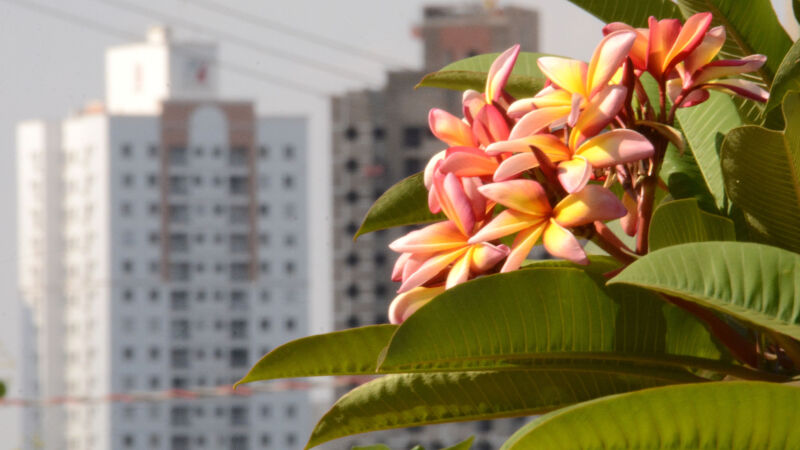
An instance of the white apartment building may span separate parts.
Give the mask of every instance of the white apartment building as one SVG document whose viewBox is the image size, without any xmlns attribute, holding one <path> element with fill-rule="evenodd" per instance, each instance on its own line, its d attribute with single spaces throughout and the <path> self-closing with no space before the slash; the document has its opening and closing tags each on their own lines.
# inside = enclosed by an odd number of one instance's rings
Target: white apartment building
<svg viewBox="0 0 800 450">
<path fill-rule="evenodd" d="M 300 391 L 194 398 L 191 390 L 227 386 L 241 378 L 255 361 L 277 345 L 308 334 L 307 265 L 306 121 L 302 118 L 256 117 L 252 102 L 219 100 L 215 45 L 174 42 L 165 28 L 152 29 L 146 42 L 112 48 L 106 55 L 106 98 L 57 123 L 30 121 L 17 126 L 18 171 L 19 289 L 35 326 L 25 345 L 35 348 L 30 362 L 33 394 L 47 401 L 28 412 L 26 425 L 36 436 L 26 438 L 33 448 L 86 450 L 121 449 L 301 449 L 313 423 L 307 393 Z M 142 391 L 155 394 L 152 401 L 140 401 Z"/>
</svg>

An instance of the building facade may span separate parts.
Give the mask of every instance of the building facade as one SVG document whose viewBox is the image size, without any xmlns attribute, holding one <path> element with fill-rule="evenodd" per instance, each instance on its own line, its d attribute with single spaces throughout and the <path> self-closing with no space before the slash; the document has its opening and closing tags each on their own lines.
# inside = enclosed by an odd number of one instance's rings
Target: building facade
<svg viewBox="0 0 800 450">
<path fill-rule="evenodd" d="M 166 29 L 152 29 L 146 42 L 108 50 L 106 103 L 92 104 L 59 123 L 27 122 L 18 126 L 20 261 L 20 290 L 34 320 L 36 395 L 44 400 L 31 416 L 44 448 L 87 449 L 300 449 L 311 428 L 311 409 L 305 392 L 197 395 L 198 390 L 226 392 L 269 349 L 308 333 L 307 285 L 306 122 L 304 118 L 256 116 L 252 102 L 219 100 L 217 93 L 216 48 L 211 44 L 174 42 Z"/>
<path fill-rule="evenodd" d="M 421 71 L 390 71 L 384 89 L 355 91 L 334 98 L 332 106 L 332 122 L 334 229 L 334 319 L 336 328 L 341 329 L 386 322 L 386 312 L 398 286 L 390 280 L 391 270 L 397 255 L 388 249 L 388 243 L 415 227 L 378 231 L 360 237 L 353 243 L 353 237 L 370 206 L 385 190 L 404 177 L 420 172 L 433 154 L 444 149 L 445 145 L 430 133 L 427 122 L 428 112 L 433 106 L 461 116 L 461 93 L 439 89 L 423 88 L 415 90 L 415 86 L 425 74 L 438 70 L 450 62 L 483 53 L 500 52 L 519 42 L 523 51 L 536 51 L 538 47 L 538 14 L 532 10 L 513 7 L 495 8 L 478 5 L 430 6 L 424 9 L 422 23 L 414 31 L 424 46 L 424 64 Z M 405 448 L 410 444 L 419 443 L 431 449 L 454 444 L 459 437 L 476 436 L 476 449 L 497 448 L 523 421 L 515 420 L 442 425 L 372 434 L 351 439 L 347 444 L 384 442 L 394 448 Z"/>
</svg>

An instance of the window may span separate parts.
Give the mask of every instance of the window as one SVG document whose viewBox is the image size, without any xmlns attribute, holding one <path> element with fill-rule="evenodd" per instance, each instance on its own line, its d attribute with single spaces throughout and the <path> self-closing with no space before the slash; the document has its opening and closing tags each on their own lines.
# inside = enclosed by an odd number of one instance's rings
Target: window
<svg viewBox="0 0 800 450">
<path fill-rule="evenodd" d="M 250 279 L 250 275 L 249 264 L 245 263 L 238 262 L 230 264 L 230 279 L 233 281 L 246 281 Z"/>
<path fill-rule="evenodd" d="M 351 191 L 348 191 L 345 197 L 347 202 L 352 204 L 357 202 L 359 197 L 358 193 L 353 190 L 349 190 Z"/>
<path fill-rule="evenodd" d="M 263 318 L 260 322 L 260 327 L 262 331 L 266 331 L 269 330 L 270 326 L 270 320 L 267 318 Z"/>
<path fill-rule="evenodd" d="M 133 360 L 135 356 L 135 352 L 133 348 L 131 347 L 125 347 L 123 350 L 123 358 L 128 361 Z"/>
<path fill-rule="evenodd" d="M 169 247 L 170 251 L 174 251 L 179 253 L 183 253 L 188 251 L 189 245 L 188 236 L 184 233 L 172 233 L 169 237 Z"/>
<path fill-rule="evenodd" d="M 230 207 L 229 214 L 229 220 L 230 224 L 247 224 L 249 220 L 249 210 L 248 206 L 235 205 Z"/>
<path fill-rule="evenodd" d="M 149 356 L 150 360 L 158 360 L 158 359 L 160 355 L 160 349 L 156 347 L 151 347 L 149 350 Z"/>
<path fill-rule="evenodd" d="M 132 148 L 131 144 L 126 143 L 121 146 L 121 152 L 122 156 L 127 158 L 132 156 Z"/>
<path fill-rule="evenodd" d="M 247 425 L 248 421 L 247 408 L 240 406 L 235 406 L 231 408 L 231 412 L 230 421 L 231 425 Z"/>
<path fill-rule="evenodd" d="M 295 320 L 292 318 L 288 318 L 285 322 L 285 328 L 287 331 L 291 331 L 295 329 L 296 324 Z"/>
<path fill-rule="evenodd" d="M 357 265 L 359 261 L 359 259 L 358 254 L 354 252 L 350 252 L 347 256 L 345 260 L 346 264 L 351 267 L 353 267 Z"/>
<path fill-rule="evenodd" d="M 423 133 L 420 127 L 409 126 L 403 129 L 403 146 L 411 148 L 416 148 L 420 146 L 422 141 L 422 137 Z"/>
<path fill-rule="evenodd" d="M 353 283 L 347 287 L 346 292 L 348 296 L 352 299 L 356 299 L 359 295 L 360 294 L 360 290 L 357 284 Z"/>
<path fill-rule="evenodd" d="M 159 153 L 159 146 L 156 144 L 151 144 L 148 148 L 148 153 L 150 157 L 157 157 Z"/>
<path fill-rule="evenodd" d="M 235 166 L 244 166 L 248 164 L 248 148 L 239 146 L 231 148 L 229 155 L 229 164 Z"/>
<path fill-rule="evenodd" d="M 189 219 L 189 209 L 187 205 L 181 204 L 170 204 L 168 211 L 170 219 L 173 223 L 184 224 L 188 223 Z"/>
<path fill-rule="evenodd" d="M 293 158 L 295 154 L 295 150 L 293 146 L 291 144 L 287 144 L 284 148 L 284 153 L 283 151 L 284 157 L 285 159 L 289 160 Z"/>
<path fill-rule="evenodd" d="M 249 237 L 245 234 L 231 234 L 230 237 L 230 248 L 231 252 L 245 252 L 249 250 Z"/>
<path fill-rule="evenodd" d="M 172 147 L 169 151 L 169 162 L 171 165 L 182 166 L 188 164 L 188 153 L 186 147 Z"/>
<path fill-rule="evenodd" d="M 179 349 L 173 349 L 171 352 L 171 365 L 173 369 L 184 369 L 189 368 L 190 364 L 189 359 L 189 353 L 188 349 L 181 348 Z"/>
<path fill-rule="evenodd" d="M 247 309 L 247 295 L 245 291 L 236 290 L 231 292 L 231 310 L 246 311 Z"/>
<path fill-rule="evenodd" d="M 133 262 L 129 260 L 125 260 L 124 262 L 123 260 L 122 266 L 123 272 L 127 273 L 131 273 L 133 270 L 133 266 L 134 268 Z"/>
<path fill-rule="evenodd" d="M 287 261 L 284 266 L 285 273 L 290 275 L 294 273 L 296 268 L 294 262 L 291 261 Z"/>
<path fill-rule="evenodd" d="M 419 159 L 415 158 L 406 158 L 404 161 L 404 170 L 406 175 L 413 175 L 422 170 L 422 164 Z"/>
<path fill-rule="evenodd" d="M 358 229 L 358 225 L 354 222 L 350 222 L 345 226 L 345 231 L 348 236 L 352 236 L 356 233 Z"/>
<path fill-rule="evenodd" d="M 188 320 L 184 319 L 179 319 L 171 321 L 171 334 L 173 338 L 180 339 L 188 339 L 190 336 L 190 325 Z"/>
<path fill-rule="evenodd" d="M 190 277 L 190 268 L 189 263 L 184 262 L 182 263 L 176 263 L 170 264 L 169 271 L 170 276 L 173 280 L 180 281 L 189 281 Z"/>
<path fill-rule="evenodd" d="M 231 350 L 230 355 L 230 366 L 233 368 L 243 368 L 248 366 L 248 350 L 244 348 L 236 348 Z"/>
<path fill-rule="evenodd" d="M 360 326 L 360 321 L 356 315 L 350 315 L 348 318 L 347 322 L 347 326 L 350 328 L 354 328 Z"/>
<path fill-rule="evenodd" d="M 259 206 L 259 212 L 262 217 L 265 217 L 269 215 L 269 205 L 265 204 L 263 204 Z"/>
<path fill-rule="evenodd" d="M 244 176 L 233 176 L 229 178 L 229 192 L 234 195 L 243 195 L 249 193 L 249 179 Z"/>
<path fill-rule="evenodd" d="M 173 175 L 169 177 L 169 190 L 170 194 L 187 194 L 189 189 L 188 188 L 188 179 L 184 176 Z"/>
<path fill-rule="evenodd" d="M 123 299 L 127 302 L 132 302 L 134 298 L 134 294 L 133 290 L 129 289 L 125 289 L 123 292 Z"/>
<path fill-rule="evenodd" d="M 293 187 L 294 183 L 294 179 L 291 175 L 287 174 L 285 174 L 282 179 L 283 184 L 284 188 L 289 189 Z"/>
<path fill-rule="evenodd" d="M 358 161 L 354 158 L 349 158 L 345 163 L 345 168 L 349 173 L 353 173 L 357 171 L 359 166 Z"/>
<path fill-rule="evenodd" d="M 381 141 L 385 138 L 386 134 L 386 130 L 382 127 L 377 127 L 373 128 L 372 134 L 375 141 Z"/>
<path fill-rule="evenodd" d="M 173 311 L 181 311 L 189 309 L 189 296 L 187 291 L 172 291 L 170 295 L 170 299 L 171 307 Z"/>
<path fill-rule="evenodd" d="M 134 185 L 134 176 L 131 174 L 124 174 L 122 178 L 122 182 L 125 187 L 130 187 Z"/>
<path fill-rule="evenodd" d="M 269 154 L 269 147 L 267 146 L 261 146 L 259 149 L 259 156 L 262 158 L 268 158 Z"/>
<path fill-rule="evenodd" d="M 380 267 L 381 266 L 385 265 L 387 258 L 386 254 L 383 252 L 376 252 L 373 258 L 375 265 Z"/>
<path fill-rule="evenodd" d="M 127 434 L 125 435 L 124 435 L 122 440 L 125 447 L 133 447 L 135 443 L 135 441 L 134 436 Z"/>
<path fill-rule="evenodd" d="M 350 126 L 345 130 L 344 135 L 347 141 L 353 141 L 357 139 L 358 137 L 358 131 L 354 126 Z"/>
<path fill-rule="evenodd" d="M 176 406 L 171 409 L 170 419 L 171 425 L 176 426 L 184 426 L 189 425 L 190 416 L 189 412 L 189 408 L 186 406 Z M 188 449 L 188 438 L 186 438 L 186 443 Z M 175 437 L 173 437 L 173 449 L 174 447 L 174 443 Z"/>
</svg>

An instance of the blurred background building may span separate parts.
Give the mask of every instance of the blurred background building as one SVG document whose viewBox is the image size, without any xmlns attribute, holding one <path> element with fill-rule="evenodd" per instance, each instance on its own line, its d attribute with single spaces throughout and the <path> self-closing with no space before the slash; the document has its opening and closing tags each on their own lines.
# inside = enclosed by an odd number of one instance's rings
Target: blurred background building
<svg viewBox="0 0 800 450">
<path fill-rule="evenodd" d="M 387 322 L 388 306 L 398 286 L 390 281 L 391 270 L 397 255 L 387 248 L 390 242 L 414 227 L 379 231 L 362 236 L 354 243 L 353 237 L 370 206 L 389 187 L 403 178 L 421 171 L 431 156 L 447 146 L 432 135 L 427 124 L 428 111 L 433 107 L 445 109 L 461 117 L 461 92 L 414 87 L 425 74 L 438 70 L 451 62 L 484 53 L 499 52 L 519 43 L 524 51 L 537 51 L 539 44 L 539 14 L 534 10 L 509 6 L 497 9 L 489 2 L 483 4 L 424 7 L 422 22 L 413 32 L 422 41 L 424 52 L 423 70 L 390 71 L 383 89 L 353 91 L 334 97 L 332 105 L 332 138 L 334 235 L 334 322 L 337 329 Z M 440 448 L 472 435 L 476 435 L 475 448 L 481 450 L 497 448 L 523 421 L 516 419 L 500 421 L 441 425 L 365 435 L 342 440 L 350 445 L 382 442 L 400 450 L 420 443 L 430 448 Z"/>
<path fill-rule="evenodd" d="M 174 42 L 167 28 L 153 28 L 145 42 L 111 48 L 106 55 L 106 102 L 94 102 L 60 122 L 28 121 L 17 125 L 19 288 L 31 322 L 24 344 L 30 346 L 23 365 L 29 372 L 25 389 L 30 396 L 48 401 L 26 410 L 25 429 L 37 438 L 28 442 L 31 448 L 88 450 L 95 449 L 199 449 L 302 448 L 311 428 L 311 411 L 306 391 L 236 396 L 228 390 L 256 360 L 275 346 L 308 334 L 307 196 L 306 191 L 307 141 L 306 120 L 300 117 L 256 117 L 252 102 L 220 100 L 217 93 L 216 45 L 200 42 Z M 204 390 L 228 394 L 206 397 L 196 395 Z"/>
</svg>

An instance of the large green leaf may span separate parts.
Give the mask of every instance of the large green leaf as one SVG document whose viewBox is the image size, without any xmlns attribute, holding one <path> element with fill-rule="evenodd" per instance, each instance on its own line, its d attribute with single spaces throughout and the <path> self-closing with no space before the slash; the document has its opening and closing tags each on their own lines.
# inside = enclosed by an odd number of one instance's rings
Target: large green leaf
<svg viewBox="0 0 800 450">
<path fill-rule="evenodd" d="M 649 247 L 651 251 L 661 248 L 686 243 L 708 241 L 736 241 L 736 236 L 733 222 L 726 218 L 711 214 L 701 210 L 696 199 L 684 199 L 664 203 L 657 208 L 652 216 L 649 234 Z"/>
<path fill-rule="evenodd" d="M 765 243 L 800 252 L 800 94 L 793 93 L 786 96 L 784 103 L 786 130 L 782 132 L 769 130 L 756 126 L 746 126 L 734 129 L 726 137 L 722 146 L 721 160 L 726 190 L 733 203 L 743 211 L 753 237 Z"/>
<path fill-rule="evenodd" d="M 722 373 L 741 371 L 741 367 L 726 364 L 727 355 L 720 350 L 703 325 L 692 316 L 642 289 L 604 289 L 586 273 L 576 269 L 535 267 L 524 270 L 480 278 L 448 290 L 420 309 L 403 323 L 393 337 L 378 369 L 382 371 L 429 371 L 527 368 L 532 367 L 591 367 L 595 370 L 629 371 L 656 365 L 664 367 L 701 367 Z M 740 376 L 753 376 L 744 370 Z"/>
<path fill-rule="evenodd" d="M 709 99 L 701 104 L 691 107 L 679 109 L 676 115 L 677 121 L 685 136 L 687 144 L 699 167 L 708 188 L 714 197 L 717 209 L 724 211 L 725 203 L 725 193 L 720 165 L 719 150 L 725 134 L 733 128 L 741 125 L 742 123 L 735 105 L 728 95 L 718 92 L 711 92 Z"/>
<path fill-rule="evenodd" d="M 486 371 L 388 375 L 360 386 L 342 397 L 318 422 L 309 441 L 307 449 L 344 436 L 372 431 L 458 421 L 479 420 L 537 414 L 582 401 L 613 394 L 678 382 L 693 381 L 685 376 L 675 379 L 670 372 L 655 371 L 634 375 L 568 370 L 517 370 L 500 372 Z"/>
<path fill-rule="evenodd" d="M 251 369 L 236 385 L 255 381 L 307 376 L 375 374 L 378 357 L 389 341 L 398 326 L 392 325 L 373 325 L 302 338 L 283 345 L 270 352 L 254 365 Z"/>
<path fill-rule="evenodd" d="M 429 211 L 427 199 L 428 193 L 424 185 L 422 172 L 401 180 L 379 197 L 369 210 L 354 238 L 370 232 L 393 227 L 432 222 L 446 219 L 443 214 L 434 214 Z"/>
<path fill-rule="evenodd" d="M 648 17 L 653 16 L 660 19 L 669 18 L 681 18 L 681 13 L 675 4 L 668 0 L 619 0 L 615 1 L 601 0 L 570 0 L 570 2 L 580 7 L 601 20 L 606 23 L 619 21 L 626 23 L 634 27 L 648 27 Z"/>
<path fill-rule="evenodd" d="M 770 97 L 764 110 L 768 115 L 764 124 L 775 125 L 769 127 L 775 129 L 779 129 L 783 128 L 783 119 L 780 113 L 780 106 L 786 94 L 792 91 L 800 91 L 800 39 L 791 48 L 784 58 L 779 67 L 772 86 L 770 90 Z"/>
<path fill-rule="evenodd" d="M 471 89 L 483 92 L 485 88 L 487 74 L 492 63 L 500 53 L 490 53 L 467 58 L 450 64 L 438 71 L 426 75 L 416 87 L 432 87 L 452 89 L 461 91 Z M 536 62 L 544 54 L 527 52 L 520 52 L 505 88 L 508 93 L 518 98 L 531 97 L 544 87 L 545 79 Z"/>
<path fill-rule="evenodd" d="M 748 449 L 771 450 L 800 448 L 800 392 L 800 388 L 785 385 L 754 382 L 720 382 L 662 387 L 612 396 L 576 405 L 556 411 L 536 419 L 519 430 L 504 444 L 503 450 L 573 449 L 590 450 L 613 449 L 669 449 L 673 450 L 706 449 Z"/>
<path fill-rule="evenodd" d="M 682 298 L 725 313 L 744 321 L 800 339 L 800 254 L 760 244 L 736 242 L 707 242 L 678 245 L 661 249 L 644 256 L 632 264 L 609 282 L 639 286 Z"/>
<path fill-rule="evenodd" d="M 660 176 L 668 186 L 670 196 L 675 199 L 683 199 L 692 198 L 698 201 L 698 206 L 702 209 L 709 212 L 718 213 L 719 211 L 714 197 L 711 193 L 700 169 L 692 153 L 688 151 L 681 154 L 673 145 L 669 145 L 660 172 Z"/>
</svg>

